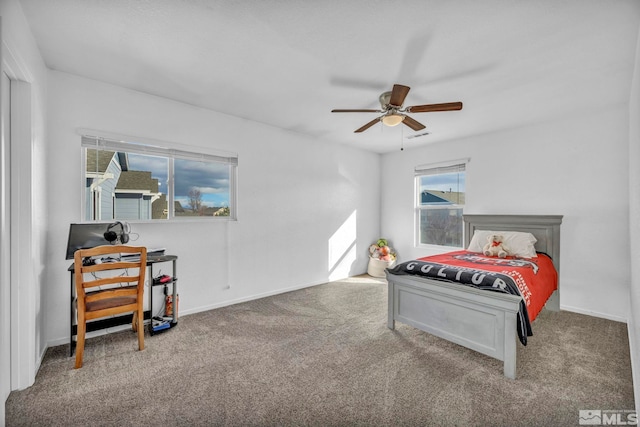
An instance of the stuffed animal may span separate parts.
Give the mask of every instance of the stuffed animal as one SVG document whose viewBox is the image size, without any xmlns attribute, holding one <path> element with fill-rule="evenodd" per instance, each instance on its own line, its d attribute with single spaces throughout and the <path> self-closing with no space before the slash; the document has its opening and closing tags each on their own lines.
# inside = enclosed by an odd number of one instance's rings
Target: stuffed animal
<svg viewBox="0 0 640 427">
<path fill-rule="evenodd" d="M 503 235 L 494 234 L 487 237 L 488 243 L 484 246 L 483 251 L 484 255 L 489 256 L 497 256 L 501 258 L 505 258 L 508 254 L 508 249 L 503 244 Z"/>
<path fill-rule="evenodd" d="M 382 261 L 393 261 L 396 259 L 396 255 L 393 249 L 388 246 L 388 240 L 381 238 L 374 244 L 369 247 L 369 253 L 371 258 L 378 259 Z"/>
</svg>

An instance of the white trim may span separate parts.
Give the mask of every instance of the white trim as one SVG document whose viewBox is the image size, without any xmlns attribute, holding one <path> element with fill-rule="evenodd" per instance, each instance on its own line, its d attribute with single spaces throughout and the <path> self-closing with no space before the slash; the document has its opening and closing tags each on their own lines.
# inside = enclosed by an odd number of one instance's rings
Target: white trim
<svg viewBox="0 0 640 427">
<path fill-rule="evenodd" d="M 423 211 L 427 212 L 440 209 L 460 209 L 464 211 L 464 204 L 450 202 L 446 204 L 439 205 L 435 204 L 422 204 L 421 199 L 423 192 L 420 191 L 421 185 L 421 180 L 423 177 L 432 176 L 450 173 L 464 173 L 466 178 L 466 165 L 470 160 L 470 158 L 464 159 L 420 165 L 415 167 L 414 172 L 414 229 L 413 236 L 415 248 L 434 250 L 446 249 L 453 250 L 458 250 L 464 247 L 464 225 L 461 230 L 462 240 L 461 247 L 422 243 L 421 240 L 421 216 Z"/>
<path fill-rule="evenodd" d="M 33 177 L 32 173 L 33 149 L 32 127 L 31 123 L 32 111 L 31 84 L 22 81 L 12 80 L 11 89 L 11 165 L 21 165 L 11 169 L 11 251 L 12 255 L 11 266 L 11 324 L 12 328 L 11 339 L 11 350 L 12 370 L 11 385 L 12 389 L 23 389 L 33 384 L 37 368 L 36 360 L 38 356 L 36 345 L 36 323 L 37 319 L 35 289 L 36 283 L 32 268 L 37 265 L 33 251 L 34 246 L 33 237 Z"/>
<path fill-rule="evenodd" d="M 102 211 L 101 207 L 102 199 L 102 188 L 99 186 L 95 187 L 92 183 L 89 193 L 91 198 L 91 202 L 89 207 L 90 209 L 90 218 L 93 220 L 98 220 L 98 221 L 102 219 Z"/>
<path fill-rule="evenodd" d="M 87 150 L 92 149 L 153 156 L 157 156 L 168 160 L 167 190 L 168 214 L 168 219 L 148 219 L 152 221 L 180 221 L 184 219 L 175 216 L 175 172 L 174 163 L 175 159 L 184 159 L 189 161 L 208 162 L 212 164 L 227 165 L 229 174 L 229 200 L 228 205 L 231 209 L 231 215 L 227 217 L 218 217 L 214 216 L 198 217 L 199 221 L 208 220 L 219 221 L 223 219 L 237 220 L 237 183 L 238 153 L 225 152 L 146 138 L 129 136 L 83 128 L 79 128 L 75 130 L 81 137 L 83 178 L 99 175 L 99 172 L 86 172 Z M 160 198 L 162 193 L 154 193 L 148 190 L 115 189 L 113 194 L 136 194 L 149 195 L 153 197 L 152 202 Z M 81 179 L 81 217 L 86 221 L 90 221 L 86 213 L 87 207 L 85 179 Z"/>
<path fill-rule="evenodd" d="M 471 158 L 463 158 L 461 159 L 453 160 L 430 163 L 418 165 L 414 168 L 416 172 L 422 170 L 431 169 L 454 166 L 460 164 L 467 164 L 471 162 Z"/>
<path fill-rule="evenodd" d="M 180 311 L 180 317 L 197 313 L 233 305 L 246 302 L 294 291 L 317 286 L 328 283 L 329 279 L 326 280 L 313 282 L 306 284 L 294 286 L 248 296 L 213 304 L 207 305 L 192 309 Z M 223 289 L 230 289 L 231 285 L 230 284 Z"/>
<path fill-rule="evenodd" d="M 168 214 L 167 219 L 171 221 L 171 220 L 175 220 L 176 216 L 175 215 L 175 171 L 174 162 L 170 161 L 168 163 L 167 188 L 167 204 Z"/>
<path fill-rule="evenodd" d="M 186 310 L 180 309 L 179 315 L 182 317 L 215 309 L 229 306 L 273 296 L 320 285 L 328 283 L 328 280 L 322 280 L 300 285 L 284 288 L 277 290 L 262 293 L 234 299 Z M 94 336 L 102 335 L 121 330 L 131 329 L 130 325 L 122 325 L 100 331 L 93 331 Z M 63 337 L 48 342 L 48 347 L 53 347 L 63 345 L 68 345 L 69 341 L 68 338 Z M 222 289 L 228 290 L 232 287 L 230 285 Z M 346 280 L 346 278 L 341 280 Z"/>
<path fill-rule="evenodd" d="M 627 319 L 618 316 L 614 316 L 598 312 L 579 308 L 562 304 L 560 307 L 561 310 L 572 312 L 589 316 L 601 318 L 613 321 L 620 322 L 627 324 Z"/>
<path fill-rule="evenodd" d="M 151 154 L 155 153 L 162 156 L 169 157 L 182 154 L 191 159 L 197 158 L 202 155 L 220 158 L 219 162 L 224 159 L 235 159 L 235 164 L 237 164 L 238 155 L 237 153 L 220 150 L 215 150 L 208 147 L 197 147 L 174 142 L 157 140 L 149 138 L 134 136 L 83 128 L 77 128 L 76 133 L 83 137 L 104 140 L 118 151 L 135 152 L 143 154 Z"/>
<path fill-rule="evenodd" d="M 91 172 L 87 171 L 85 174 L 85 177 L 94 179 L 98 178 L 103 180 L 97 184 L 99 184 L 105 180 L 107 179 L 111 179 L 115 178 L 113 173 L 109 173 Z"/>
<path fill-rule="evenodd" d="M 125 189 L 116 189 L 115 188 L 114 193 L 132 194 L 151 195 L 157 195 L 162 193 L 153 193 L 149 190 L 145 190 Z"/>
<path fill-rule="evenodd" d="M 11 266 L 10 245 L 10 201 L 9 197 L 10 191 L 10 137 L 8 133 L 10 128 L 5 129 L 0 124 L 0 176 L 0 313 L 0 411 L 0 420 L 5 420 L 5 403 L 11 391 L 11 308 L 10 295 L 11 291 L 10 270 Z M 4 95 L 0 98 L 0 122 L 9 127 L 10 101 L 8 94 L 10 87 L 10 80 L 3 67 L 0 67 L 1 86 L 5 79 L 8 84 L 4 87 L 0 87 L 0 94 Z M 4 63 L 2 59 L 3 55 L 0 43 L 0 65 Z M 2 17 L 0 17 L 0 40 L 2 37 Z M 7 117 L 6 122 L 3 117 Z"/>
<path fill-rule="evenodd" d="M 3 69 L 12 80 L 21 79 L 27 81 L 33 81 L 34 79 L 28 68 L 24 67 L 25 62 L 20 55 L 9 46 L 3 38 L 3 49 L 7 54 L 2 56 L 2 65 Z"/>
<path fill-rule="evenodd" d="M 635 338 L 638 336 L 638 332 L 634 326 L 636 325 L 633 312 L 630 308 L 629 313 L 629 319 L 627 323 L 628 337 L 630 352 L 630 357 L 632 372 L 632 381 L 634 385 L 635 407 L 640 409 L 640 397 L 637 392 L 640 387 L 640 350 L 637 346 L 637 342 Z"/>
<path fill-rule="evenodd" d="M 238 197 L 238 167 L 236 164 L 235 166 L 229 165 L 230 171 L 229 173 L 230 177 L 230 184 L 229 193 L 230 191 L 229 200 L 229 208 L 233 208 L 233 210 L 228 218 L 234 221 L 238 219 L 238 205 L 237 201 Z"/>
</svg>

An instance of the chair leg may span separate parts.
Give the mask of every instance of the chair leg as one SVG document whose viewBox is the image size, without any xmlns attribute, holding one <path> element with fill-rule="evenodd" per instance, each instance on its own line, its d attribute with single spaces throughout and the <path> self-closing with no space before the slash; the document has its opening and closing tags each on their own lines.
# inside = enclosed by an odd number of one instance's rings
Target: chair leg
<svg viewBox="0 0 640 427">
<path fill-rule="evenodd" d="M 133 316 L 137 318 L 137 332 L 138 336 L 139 350 L 144 350 L 144 324 L 143 322 L 144 318 L 142 310 L 139 311 L 141 312 L 135 312 Z"/>
<path fill-rule="evenodd" d="M 77 335 L 76 354 L 75 369 L 80 369 L 83 365 L 83 356 L 85 341 L 86 324 L 84 319 L 79 318 L 77 326 Z"/>
<path fill-rule="evenodd" d="M 137 332 L 138 324 L 137 320 L 138 314 L 137 310 L 133 312 L 132 321 L 132 330 L 135 332 Z"/>
</svg>

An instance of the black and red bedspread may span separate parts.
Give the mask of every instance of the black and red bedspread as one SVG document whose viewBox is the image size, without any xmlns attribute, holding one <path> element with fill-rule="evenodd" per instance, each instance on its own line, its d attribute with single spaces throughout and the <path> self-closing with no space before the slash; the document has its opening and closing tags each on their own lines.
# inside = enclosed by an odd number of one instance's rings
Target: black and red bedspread
<svg viewBox="0 0 640 427">
<path fill-rule="evenodd" d="M 473 287 L 479 289 L 496 292 L 506 293 L 523 297 L 519 309 L 517 326 L 519 338 L 523 345 L 527 345 L 527 337 L 532 335 L 531 323 L 542 309 L 550 296 L 557 288 L 557 273 L 550 258 L 545 254 L 538 254 L 538 257 L 529 259 L 509 257 L 503 259 L 494 257 L 487 257 L 479 253 L 464 251 L 456 251 L 405 262 L 387 270 L 392 274 L 399 275 L 416 275 Z"/>
</svg>

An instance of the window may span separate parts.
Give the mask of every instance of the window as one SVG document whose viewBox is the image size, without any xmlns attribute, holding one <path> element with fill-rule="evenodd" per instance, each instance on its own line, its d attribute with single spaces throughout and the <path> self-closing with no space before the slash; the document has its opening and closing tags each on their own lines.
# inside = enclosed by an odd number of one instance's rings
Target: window
<svg viewBox="0 0 640 427">
<path fill-rule="evenodd" d="M 463 248 L 463 209 L 465 202 L 465 163 L 456 163 L 456 164 L 437 167 L 422 166 L 415 169 L 416 205 L 416 239 L 417 245 L 434 245 Z"/>
<path fill-rule="evenodd" d="M 236 219 L 235 191 L 236 185 L 237 155 L 210 154 L 163 147 L 156 144 L 120 141 L 94 136 L 82 136 L 82 147 L 84 154 L 84 193 L 83 197 L 84 219 L 88 221 L 123 220 L 160 220 L 189 218 Z"/>
</svg>

